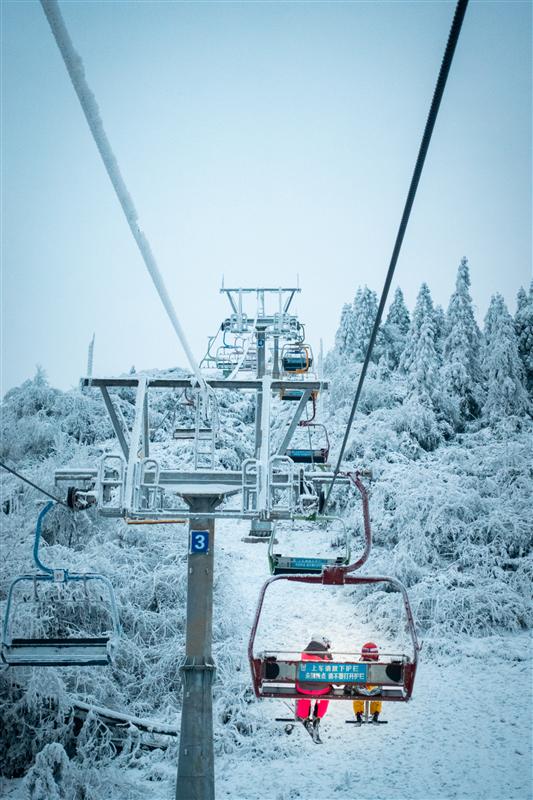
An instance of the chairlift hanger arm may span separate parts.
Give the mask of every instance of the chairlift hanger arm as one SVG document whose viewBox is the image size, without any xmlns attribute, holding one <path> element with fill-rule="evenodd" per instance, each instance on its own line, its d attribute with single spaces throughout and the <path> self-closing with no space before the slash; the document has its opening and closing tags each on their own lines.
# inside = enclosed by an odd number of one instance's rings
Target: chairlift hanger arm
<svg viewBox="0 0 533 800">
<path fill-rule="evenodd" d="M 368 498 L 368 494 L 364 485 L 360 479 L 358 473 L 346 473 L 343 477 L 348 477 L 360 492 L 362 501 L 365 541 L 365 548 L 361 557 L 353 563 L 348 565 L 344 568 L 346 573 L 350 573 L 360 568 L 367 560 L 370 554 L 372 545 L 372 538 Z"/>
</svg>

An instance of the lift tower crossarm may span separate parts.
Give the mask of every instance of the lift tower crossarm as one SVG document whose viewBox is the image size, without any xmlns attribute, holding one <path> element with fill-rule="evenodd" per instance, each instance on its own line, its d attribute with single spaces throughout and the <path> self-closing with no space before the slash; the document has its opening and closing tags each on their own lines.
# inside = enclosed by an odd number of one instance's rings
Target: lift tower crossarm
<svg viewBox="0 0 533 800">
<path fill-rule="evenodd" d="M 330 384 L 326 381 L 294 380 L 272 380 L 271 385 L 272 392 L 278 392 L 285 389 L 319 392 L 328 390 Z M 142 376 L 130 376 L 122 378 L 81 378 L 81 387 L 130 388 L 136 388 Z M 240 390 L 256 390 L 262 388 L 262 381 L 258 379 L 234 379 L 230 380 L 206 378 L 206 385 L 213 389 Z M 145 378 L 147 388 L 190 388 L 190 378 Z"/>
<path fill-rule="evenodd" d="M 301 289 L 297 287 L 264 287 L 242 288 L 230 288 L 224 287 L 220 289 L 220 293 L 229 293 L 233 292 L 240 293 L 251 293 L 255 294 L 259 292 L 269 292 L 273 293 L 286 292 L 297 293 L 301 292 Z"/>
</svg>

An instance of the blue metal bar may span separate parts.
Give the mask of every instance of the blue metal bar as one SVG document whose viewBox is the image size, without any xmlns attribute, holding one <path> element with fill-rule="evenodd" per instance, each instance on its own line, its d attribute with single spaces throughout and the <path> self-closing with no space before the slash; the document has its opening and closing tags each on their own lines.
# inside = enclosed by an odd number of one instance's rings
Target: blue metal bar
<svg viewBox="0 0 533 800">
<path fill-rule="evenodd" d="M 36 527 L 33 551 L 33 558 L 37 568 L 50 575 L 53 575 L 54 570 L 52 568 L 48 567 L 42 563 L 39 557 L 39 546 L 41 537 L 42 525 L 43 520 L 47 513 L 51 510 L 55 503 L 50 500 L 41 511 L 38 517 Z"/>
</svg>

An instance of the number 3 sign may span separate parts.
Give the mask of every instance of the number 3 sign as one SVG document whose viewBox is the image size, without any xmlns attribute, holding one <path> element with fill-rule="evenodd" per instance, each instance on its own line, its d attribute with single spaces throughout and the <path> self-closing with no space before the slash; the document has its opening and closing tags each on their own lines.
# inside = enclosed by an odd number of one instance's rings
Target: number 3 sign
<svg viewBox="0 0 533 800">
<path fill-rule="evenodd" d="M 209 550 L 209 530 L 192 530 L 190 538 L 190 553 L 195 554 L 202 553 L 206 554 Z"/>
</svg>

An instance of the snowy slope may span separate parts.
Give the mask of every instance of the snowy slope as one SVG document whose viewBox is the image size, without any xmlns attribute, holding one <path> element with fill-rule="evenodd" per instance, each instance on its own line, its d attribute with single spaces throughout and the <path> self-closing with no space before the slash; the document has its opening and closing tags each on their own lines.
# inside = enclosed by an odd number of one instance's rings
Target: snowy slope
<svg viewBox="0 0 533 800">
<path fill-rule="evenodd" d="M 217 798 L 232 800 L 258 800 L 267 796 L 276 800 L 371 797 L 375 800 L 448 800 L 452 798 L 494 800 L 526 800 L 530 795 L 531 718 L 524 710 L 523 700 L 530 690 L 529 641 L 525 635 L 473 640 L 463 646 L 472 654 L 422 659 L 411 704 L 386 704 L 383 717 L 389 720 L 388 726 L 355 728 L 344 723 L 350 715 L 350 702 L 333 702 L 323 725 L 323 746 L 316 746 L 300 727 L 288 737 L 274 717 L 290 713 L 283 703 L 273 700 L 253 701 L 248 708 L 253 731 L 249 737 L 241 737 L 237 744 L 218 717 L 218 703 L 224 687 L 218 682 L 215 692 Z M 228 521 L 217 525 L 217 572 L 225 580 L 225 595 L 231 599 L 231 608 L 215 608 L 215 631 L 222 624 L 228 611 L 239 614 L 235 639 L 217 642 L 216 651 L 231 649 L 237 671 L 217 677 L 225 684 L 234 680 L 238 690 L 249 684 L 246 656 L 247 640 L 259 590 L 268 573 L 265 545 L 242 543 L 247 524 Z M 373 633 L 371 627 L 357 624 L 350 599 L 342 589 L 321 587 L 320 609 L 311 597 L 294 606 L 284 592 L 271 603 L 261 629 L 258 647 L 299 647 L 314 627 L 326 624 L 335 645 L 346 647 L 350 639 L 359 643 Z M 174 799 L 175 753 L 156 752 L 143 755 L 137 768 L 103 767 L 106 778 L 99 796 L 113 800 L 131 800 L 141 797 L 162 800 Z M 4 784 L 4 796 L 10 800 L 21 800 L 25 797 L 20 780 Z"/>
</svg>

